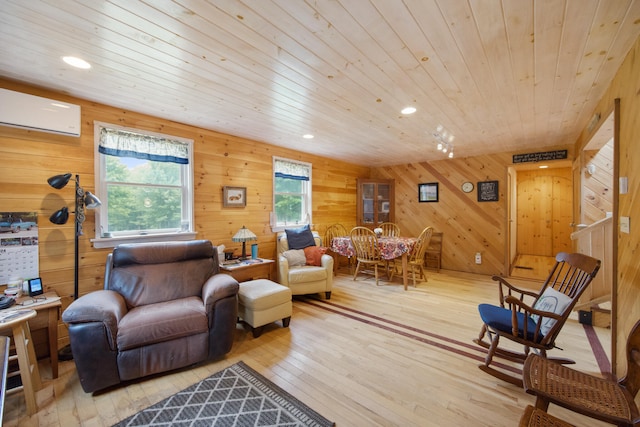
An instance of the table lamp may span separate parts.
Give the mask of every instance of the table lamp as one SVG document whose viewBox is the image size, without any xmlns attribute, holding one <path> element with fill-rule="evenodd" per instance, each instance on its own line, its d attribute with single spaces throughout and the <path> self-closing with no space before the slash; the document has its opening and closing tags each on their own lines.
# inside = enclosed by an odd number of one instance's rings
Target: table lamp
<svg viewBox="0 0 640 427">
<path fill-rule="evenodd" d="M 242 242 L 242 254 L 240 259 L 243 260 L 247 259 L 246 252 L 246 242 L 248 241 L 257 240 L 257 236 L 243 225 L 243 227 L 232 237 L 232 241 L 237 242 Z"/>
</svg>

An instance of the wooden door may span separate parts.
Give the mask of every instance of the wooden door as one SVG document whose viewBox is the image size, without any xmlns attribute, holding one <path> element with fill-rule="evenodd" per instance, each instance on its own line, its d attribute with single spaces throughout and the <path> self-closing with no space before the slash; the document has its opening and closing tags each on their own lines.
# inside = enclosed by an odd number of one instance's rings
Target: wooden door
<svg viewBox="0 0 640 427">
<path fill-rule="evenodd" d="M 572 217 L 573 201 L 571 178 L 571 168 L 558 168 L 554 169 L 518 171 L 517 210 L 517 253 L 521 255 L 553 256 L 561 251 L 571 251 L 572 242 L 570 238 Z"/>
</svg>

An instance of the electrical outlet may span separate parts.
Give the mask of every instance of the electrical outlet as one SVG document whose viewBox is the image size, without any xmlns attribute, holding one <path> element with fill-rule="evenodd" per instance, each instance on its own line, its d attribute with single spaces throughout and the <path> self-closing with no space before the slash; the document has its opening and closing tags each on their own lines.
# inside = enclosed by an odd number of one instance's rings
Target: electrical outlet
<svg viewBox="0 0 640 427">
<path fill-rule="evenodd" d="M 477 252 L 475 256 L 475 263 L 478 264 L 482 264 L 482 257 L 480 252 Z"/>
</svg>

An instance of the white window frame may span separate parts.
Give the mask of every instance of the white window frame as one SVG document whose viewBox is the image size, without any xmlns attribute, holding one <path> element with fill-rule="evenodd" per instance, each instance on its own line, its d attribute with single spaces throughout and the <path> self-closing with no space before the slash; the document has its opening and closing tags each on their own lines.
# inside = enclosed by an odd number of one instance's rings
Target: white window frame
<svg viewBox="0 0 640 427">
<path fill-rule="evenodd" d="M 103 122 L 94 121 L 94 146 L 95 186 L 96 194 L 102 202 L 102 206 L 95 210 L 96 214 L 95 223 L 96 223 L 95 236 L 91 241 L 96 248 L 105 248 L 114 247 L 121 243 L 153 242 L 183 240 L 193 240 L 197 236 L 194 230 L 193 185 L 194 179 L 193 140 L 174 136 L 121 126 Z M 105 155 L 99 152 L 100 131 L 103 127 L 167 139 L 172 139 L 187 144 L 189 153 L 189 163 L 182 168 L 182 226 L 180 230 L 160 232 L 153 231 L 107 237 L 102 235 L 102 230 L 106 229 L 108 222 L 108 210 L 107 183 L 105 179 Z"/>
<path fill-rule="evenodd" d="M 285 230 L 285 228 L 293 228 L 308 225 L 312 226 L 312 163 L 304 162 L 281 157 L 273 156 L 272 167 L 273 201 L 272 202 L 273 210 L 270 215 L 270 219 L 272 232 L 280 232 Z M 303 181 L 303 208 L 302 217 L 305 218 L 302 222 L 289 223 L 282 221 L 278 221 L 275 210 L 276 196 L 276 169 L 275 165 L 277 160 L 294 163 L 304 166 L 308 169 L 309 179 L 308 181 Z"/>
</svg>

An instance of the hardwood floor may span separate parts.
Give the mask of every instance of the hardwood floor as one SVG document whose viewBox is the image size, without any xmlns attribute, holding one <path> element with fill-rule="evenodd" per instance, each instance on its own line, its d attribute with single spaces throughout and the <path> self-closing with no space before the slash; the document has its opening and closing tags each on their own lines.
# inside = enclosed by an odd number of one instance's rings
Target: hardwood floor
<svg viewBox="0 0 640 427">
<path fill-rule="evenodd" d="M 483 302 L 496 303 L 497 293 L 495 284 L 489 277 L 441 270 L 440 274 L 429 270 L 428 281 L 403 291 L 400 279 L 377 287 L 373 279 L 358 278 L 354 283 L 346 268 L 338 271 L 331 300 L 295 298 L 290 328 L 284 329 L 278 324 L 268 325 L 260 338 L 253 339 L 250 332 L 238 325 L 234 347 L 224 359 L 148 379 L 93 395 L 84 393 L 79 384 L 73 362 L 60 362 L 60 377 L 52 382 L 47 361 L 40 363 L 46 387 L 42 392 L 40 412 L 27 418 L 23 395 L 19 393 L 6 398 L 4 426 L 108 426 L 236 362 L 241 360 L 341 427 L 352 426 L 516 426 L 525 406 L 534 402 L 534 397 L 479 370 L 477 366 L 483 360 L 484 350 L 473 344 L 481 325 L 476 306 Z M 556 350 L 550 353 L 576 359 L 576 369 L 600 374 L 599 366 L 587 339 L 584 326 L 571 319 L 565 326 L 557 342 L 564 351 Z M 607 425 L 551 405 L 550 412 L 574 424 L 584 426 Z M 595 328 L 605 348 L 610 347 L 608 331 Z"/>
<path fill-rule="evenodd" d="M 555 263 L 555 257 L 550 257 L 531 255 L 518 255 L 512 266 L 511 276 L 520 278 L 544 281 L 546 280 Z"/>
</svg>

